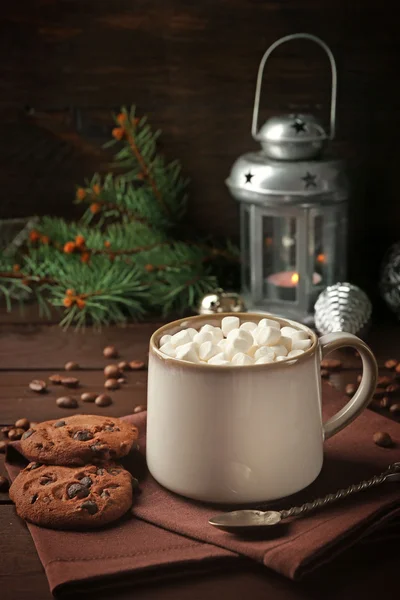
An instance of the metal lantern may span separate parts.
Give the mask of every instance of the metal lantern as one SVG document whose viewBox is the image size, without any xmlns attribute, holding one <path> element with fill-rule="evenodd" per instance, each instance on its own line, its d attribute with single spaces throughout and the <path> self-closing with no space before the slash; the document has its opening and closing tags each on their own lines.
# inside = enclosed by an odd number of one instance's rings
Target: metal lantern
<svg viewBox="0 0 400 600">
<path fill-rule="evenodd" d="M 323 155 L 329 141 L 334 138 L 335 128 L 337 78 L 335 60 L 329 47 L 321 40 L 313 35 L 302 33 L 284 37 L 272 44 L 262 58 L 258 72 L 252 123 L 252 137 L 261 143 L 261 151 L 244 154 L 234 164 L 226 183 L 233 197 L 241 203 L 242 293 L 248 309 L 270 312 L 306 322 L 312 322 L 314 304 L 320 292 L 329 285 L 346 279 L 346 243 L 348 184 L 343 162 Z M 332 80 L 330 118 L 330 134 L 326 133 L 322 125 L 314 116 L 306 114 L 290 114 L 272 117 L 259 129 L 258 124 L 260 93 L 265 63 L 275 48 L 293 39 L 305 39 L 317 42 L 326 52 L 330 61 Z"/>
</svg>

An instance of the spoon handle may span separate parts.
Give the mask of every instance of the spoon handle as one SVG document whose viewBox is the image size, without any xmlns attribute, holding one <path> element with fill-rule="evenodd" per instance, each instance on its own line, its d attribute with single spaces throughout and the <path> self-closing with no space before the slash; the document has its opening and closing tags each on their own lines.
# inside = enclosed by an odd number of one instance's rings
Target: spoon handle
<svg viewBox="0 0 400 600">
<path fill-rule="evenodd" d="M 357 484 L 350 485 L 349 487 L 339 490 L 335 493 L 328 494 L 324 497 L 313 500 L 315 501 L 304 503 L 303 505 L 293 507 L 287 510 L 281 510 L 280 512 L 282 520 L 293 516 L 301 516 L 316 509 L 320 508 L 357 493 L 382 484 L 388 477 L 390 475 L 400 472 L 400 463 L 396 462 L 389 466 L 390 467 L 379 475 L 376 475 L 368 480 L 363 481 Z"/>
</svg>

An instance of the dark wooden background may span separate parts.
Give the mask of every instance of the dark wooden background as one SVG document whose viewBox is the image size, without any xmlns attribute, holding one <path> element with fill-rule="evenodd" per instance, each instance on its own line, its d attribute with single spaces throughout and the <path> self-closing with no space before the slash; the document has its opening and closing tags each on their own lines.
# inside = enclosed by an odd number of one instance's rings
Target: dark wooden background
<svg viewBox="0 0 400 600">
<path fill-rule="evenodd" d="M 78 214 L 72 203 L 75 186 L 87 175 L 107 169 L 109 157 L 100 147 L 110 131 L 110 113 L 121 105 L 135 103 L 141 113 L 148 113 L 154 126 L 163 129 L 163 150 L 169 158 L 179 157 L 192 181 L 188 218 L 204 232 L 233 236 L 238 234 L 238 209 L 223 184 L 234 158 L 255 146 L 249 133 L 256 73 L 262 54 L 277 37 L 300 31 L 317 34 L 331 46 L 339 68 L 338 128 L 334 151 L 348 160 L 353 186 L 350 214 L 350 279 L 374 295 L 380 261 L 388 244 L 400 238 L 400 204 L 397 190 L 400 127 L 399 66 L 399 30 L 392 0 L 164 0 L 17 0 L 2 3 L 0 21 L 0 217 L 50 213 L 72 217 Z M 310 110 L 322 115 L 328 115 L 329 80 L 328 61 L 318 47 L 308 42 L 298 42 L 282 47 L 271 60 L 263 92 L 263 117 L 285 110 Z"/>
</svg>

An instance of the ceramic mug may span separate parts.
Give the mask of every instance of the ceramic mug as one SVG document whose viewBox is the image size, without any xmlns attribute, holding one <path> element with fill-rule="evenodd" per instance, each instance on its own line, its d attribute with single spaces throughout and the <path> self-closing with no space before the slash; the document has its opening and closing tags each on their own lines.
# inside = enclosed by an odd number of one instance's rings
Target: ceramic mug
<svg viewBox="0 0 400 600">
<path fill-rule="evenodd" d="M 235 504 L 258 503 L 288 496 L 308 486 L 318 475 L 323 465 L 323 442 L 351 423 L 370 402 L 376 386 L 377 364 L 369 347 L 360 339 L 349 333 L 331 333 L 320 338 L 306 326 L 268 314 L 235 313 L 240 319 L 257 322 L 262 318 L 272 318 L 284 325 L 306 331 L 312 341 L 311 347 L 293 360 L 260 365 L 240 366 L 217 366 L 184 362 L 164 355 L 158 350 L 160 338 L 166 334 L 173 334 L 187 327 L 199 328 L 207 323 L 218 326 L 226 314 L 198 316 L 179 320 L 163 326 L 154 333 L 150 341 L 148 383 L 147 462 L 150 472 L 159 483 L 174 492 L 199 501 Z M 323 424 L 321 413 L 321 389 L 320 360 L 332 351 L 349 345 L 360 352 L 363 366 L 362 380 L 356 393 L 339 412 Z"/>
</svg>

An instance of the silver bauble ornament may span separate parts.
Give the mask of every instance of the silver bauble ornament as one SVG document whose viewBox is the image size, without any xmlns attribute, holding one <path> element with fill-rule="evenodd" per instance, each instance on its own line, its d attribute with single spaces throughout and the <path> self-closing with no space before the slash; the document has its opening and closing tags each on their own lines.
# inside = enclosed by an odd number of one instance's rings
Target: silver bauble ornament
<svg viewBox="0 0 400 600">
<path fill-rule="evenodd" d="M 339 282 L 326 288 L 319 296 L 315 304 L 315 325 L 317 330 L 322 334 L 341 331 L 351 333 L 360 336 L 364 335 L 369 324 L 372 312 L 372 305 L 367 295 L 358 287 L 352 284 L 345 282 Z"/>
<path fill-rule="evenodd" d="M 201 301 L 197 312 L 200 314 L 213 314 L 231 312 L 246 312 L 246 308 L 243 300 L 241 296 L 234 292 L 226 292 L 221 289 L 219 289 L 214 292 L 208 294 L 203 297 Z"/>
<path fill-rule="evenodd" d="M 400 241 L 390 247 L 384 259 L 381 271 L 380 283 L 379 284 L 381 295 L 391 310 L 400 318 Z"/>
</svg>

